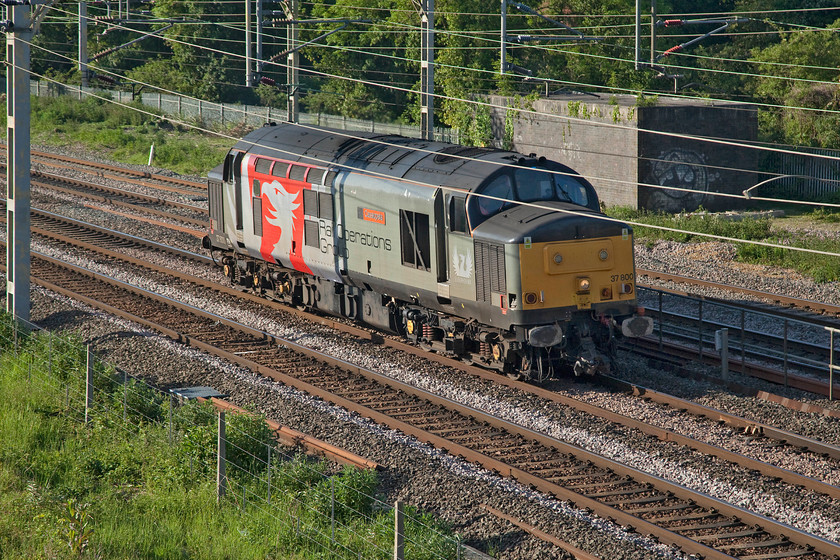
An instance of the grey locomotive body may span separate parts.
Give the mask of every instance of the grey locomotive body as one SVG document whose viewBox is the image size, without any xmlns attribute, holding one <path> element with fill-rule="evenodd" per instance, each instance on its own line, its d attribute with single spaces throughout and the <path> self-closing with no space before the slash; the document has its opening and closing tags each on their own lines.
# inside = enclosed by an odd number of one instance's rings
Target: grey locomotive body
<svg viewBox="0 0 840 560">
<path fill-rule="evenodd" d="M 567 363 L 578 373 L 594 373 L 609 366 L 608 352 L 616 336 L 649 334 L 651 319 L 637 315 L 631 229 L 626 225 L 601 219 L 597 194 L 587 181 L 559 163 L 499 150 L 466 147 L 394 136 L 342 132 L 290 124 L 272 124 L 250 133 L 232 148 L 225 161 L 209 175 L 210 231 L 203 244 L 219 257 L 230 282 L 276 299 L 357 320 L 405 336 L 429 348 L 481 362 L 512 375 L 543 377 Z"/>
</svg>

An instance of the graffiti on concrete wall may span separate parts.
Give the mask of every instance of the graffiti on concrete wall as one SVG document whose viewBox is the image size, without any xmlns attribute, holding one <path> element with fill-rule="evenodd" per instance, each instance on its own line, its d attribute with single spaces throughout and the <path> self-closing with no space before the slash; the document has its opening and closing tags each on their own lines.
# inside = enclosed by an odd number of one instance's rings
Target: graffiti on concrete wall
<svg viewBox="0 0 840 560">
<path fill-rule="evenodd" d="M 707 166 L 705 155 L 696 151 L 679 148 L 662 151 L 652 163 L 650 184 L 673 188 L 655 189 L 649 195 L 647 207 L 668 212 L 676 212 L 684 210 L 694 210 L 703 204 L 706 199 L 711 183 L 719 179 L 719 173 Z"/>
</svg>

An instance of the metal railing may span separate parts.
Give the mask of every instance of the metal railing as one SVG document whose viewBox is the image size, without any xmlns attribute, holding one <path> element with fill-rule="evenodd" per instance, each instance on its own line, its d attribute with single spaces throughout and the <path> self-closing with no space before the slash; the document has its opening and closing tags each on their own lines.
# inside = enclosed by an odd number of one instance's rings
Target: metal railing
<svg viewBox="0 0 840 560">
<path fill-rule="evenodd" d="M 814 376 L 829 372 L 829 380 L 833 380 L 834 362 L 833 332 L 840 330 L 830 326 L 823 320 L 798 319 L 766 311 L 753 310 L 741 305 L 690 296 L 653 288 L 639 288 L 640 299 L 657 318 L 656 334 L 661 349 L 665 339 L 677 337 L 696 341 L 698 357 L 702 358 L 705 352 L 715 348 L 715 332 L 728 328 L 728 346 L 733 355 L 739 354 L 742 373 L 748 362 L 767 362 L 779 364 L 787 387 L 789 371 L 794 370 Z"/>
<path fill-rule="evenodd" d="M 269 122 L 281 122 L 287 119 L 287 110 L 264 106 L 210 102 L 189 97 L 153 92 L 134 92 L 67 85 L 32 80 L 31 85 L 32 96 L 71 96 L 81 99 L 89 95 L 106 96 L 117 102 L 125 104 L 137 101 L 162 113 L 184 120 L 206 125 L 225 126 L 239 124 L 255 128 Z M 420 138 L 422 134 L 419 126 L 396 123 L 386 123 L 369 120 L 356 119 L 320 113 L 300 113 L 298 121 L 302 124 L 321 126 L 349 131 L 360 131 Z M 436 127 L 434 131 L 435 140 L 453 143 L 459 143 L 458 130 Z"/>
</svg>

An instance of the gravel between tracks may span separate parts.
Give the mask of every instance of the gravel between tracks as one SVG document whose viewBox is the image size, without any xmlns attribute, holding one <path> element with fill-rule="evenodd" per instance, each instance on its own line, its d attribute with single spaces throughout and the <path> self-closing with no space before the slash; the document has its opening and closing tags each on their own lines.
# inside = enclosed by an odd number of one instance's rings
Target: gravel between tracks
<svg viewBox="0 0 840 560">
<path fill-rule="evenodd" d="M 605 558 L 670 557 L 670 550 L 552 500 L 546 500 L 511 482 L 499 480 L 454 459 L 449 458 L 340 412 L 312 413 L 327 406 L 304 397 L 291 396 L 288 389 L 254 379 L 251 374 L 145 335 L 129 335 L 130 328 L 95 315 L 81 314 L 69 308 L 61 314 L 39 296 L 33 309 L 48 325 L 79 328 L 108 359 L 143 370 L 134 372 L 164 385 L 211 384 L 248 404 L 258 399 L 272 418 L 389 465 L 383 490 L 391 501 L 397 497 L 446 517 L 478 548 L 501 550 L 499 558 L 531 558 L 554 557 L 547 547 L 528 537 L 521 537 L 477 508 L 482 502 L 527 520 Z M 468 380 L 444 368 L 427 365 L 371 345 L 353 344 L 323 329 L 304 326 L 244 304 L 223 312 L 242 315 L 271 332 L 295 330 L 299 342 L 338 347 L 352 357 L 366 349 L 368 360 L 380 370 L 388 364 L 394 376 L 414 378 L 416 384 L 471 401 L 474 405 L 593 449 L 643 469 L 693 486 L 834 540 L 840 540 L 840 505 L 824 497 L 815 497 L 695 453 L 659 442 L 501 387 Z M 555 388 L 610 408 L 837 485 L 840 481 L 840 468 L 834 461 L 775 448 L 766 441 L 744 438 L 714 424 L 688 419 L 672 411 L 583 384 L 558 382 Z M 732 253 L 725 246 L 687 249 L 661 242 L 652 248 L 639 247 L 636 265 L 686 275 L 696 275 L 806 298 L 840 302 L 837 285 L 816 286 L 802 277 L 767 269 L 765 279 L 758 270 L 730 264 L 723 257 Z M 834 443 L 840 443 L 840 421 L 818 415 L 796 413 L 772 404 L 729 394 L 694 381 L 680 380 L 625 357 L 621 374 L 636 382 Z M 49 210 L 113 228 L 197 251 L 197 241 L 190 235 L 177 235 L 157 226 L 104 217 L 99 210 L 77 207 L 66 201 L 55 201 Z M 790 390 L 787 396 L 827 404 L 823 401 Z M 149 285 L 156 290 L 177 289 L 160 281 Z M 151 356 L 147 363 L 137 364 L 136 355 Z M 153 353 L 143 349 L 151 343 L 161 349 Z M 458 477 L 466 475 L 471 482 L 465 485 Z M 440 496 L 452 496 L 448 503 L 441 503 Z M 98 263 L 105 271 L 113 268 L 106 263 Z M 754 380 L 738 380 L 755 385 Z"/>
</svg>

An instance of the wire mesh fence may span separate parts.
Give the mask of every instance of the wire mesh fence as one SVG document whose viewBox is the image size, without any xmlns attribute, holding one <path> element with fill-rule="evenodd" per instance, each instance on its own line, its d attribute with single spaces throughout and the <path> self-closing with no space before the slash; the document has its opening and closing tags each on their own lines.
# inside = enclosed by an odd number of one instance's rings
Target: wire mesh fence
<svg viewBox="0 0 840 560">
<path fill-rule="evenodd" d="M 223 127 L 228 125 L 241 124 L 251 127 L 258 127 L 270 122 L 281 122 L 287 120 L 288 114 L 287 109 L 283 109 L 254 105 L 209 102 L 193 98 L 156 92 L 141 92 L 99 89 L 32 80 L 31 85 L 32 96 L 55 96 L 66 95 L 81 98 L 89 95 L 106 96 L 120 103 L 127 104 L 137 101 L 162 113 L 205 126 L 210 125 Z M 397 123 L 386 123 L 318 113 L 300 113 L 297 120 L 301 124 L 320 126 L 349 131 L 360 131 L 419 138 L 423 135 L 419 126 Z M 435 140 L 453 143 L 458 143 L 458 130 L 436 127 L 434 132 Z"/>
<path fill-rule="evenodd" d="M 160 476 L 185 488 L 216 488 L 222 480 L 226 489 L 220 507 L 235 510 L 253 533 L 276 542 L 276 547 L 329 558 L 398 558 L 394 549 L 404 550 L 407 557 L 432 560 L 461 558 L 461 542 L 434 519 L 407 507 L 402 519 L 395 519 L 394 506 L 375 497 L 377 474 L 373 471 L 334 465 L 279 446 L 264 418 L 256 414 L 220 414 L 208 403 L 185 401 L 99 359 L 79 338 L 58 336 L 4 316 L 0 320 L 0 352 L 4 363 L 3 376 L 13 370 L 29 396 L 43 399 L 54 413 L 72 421 L 88 434 L 109 429 L 130 438 L 138 438 L 165 450 L 168 460 Z M 85 466 L 107 477 L 108 465 Z M 85 452 L 80 460 L 93 461 Z M 395 527 L 404 528 L 395 536 Z"/>
</svg>

